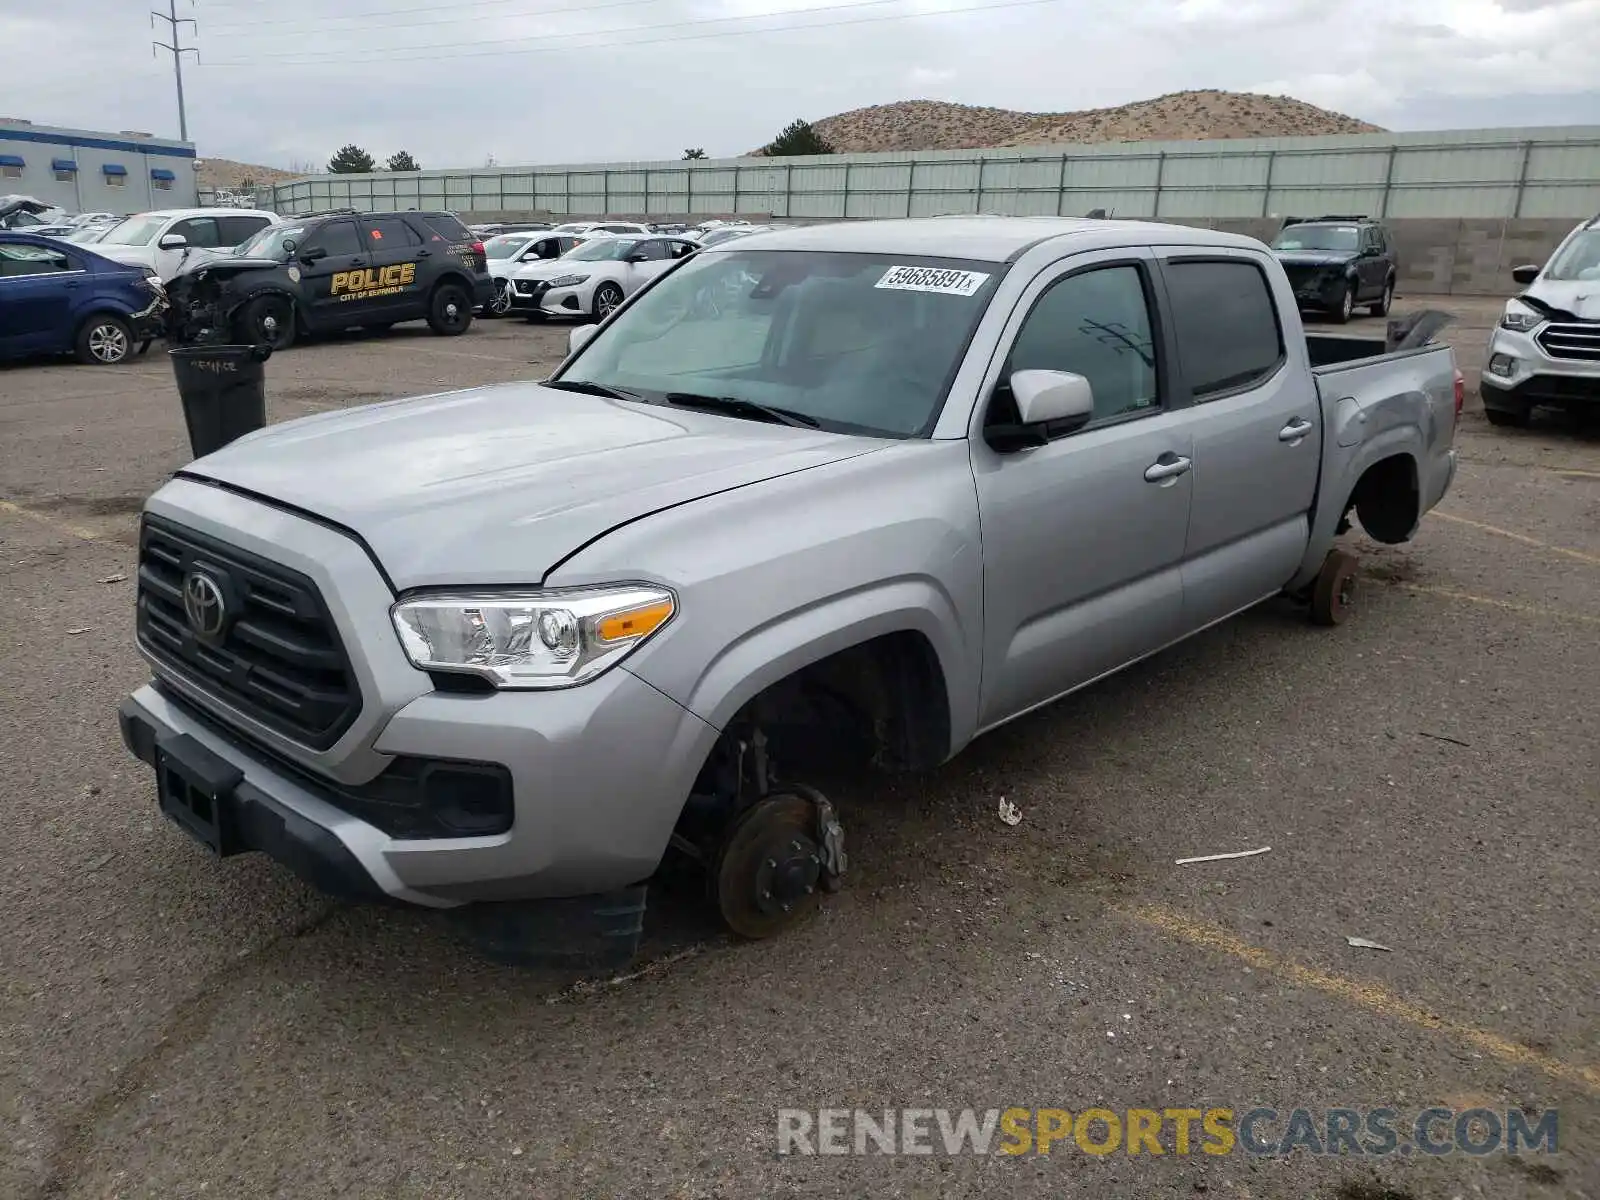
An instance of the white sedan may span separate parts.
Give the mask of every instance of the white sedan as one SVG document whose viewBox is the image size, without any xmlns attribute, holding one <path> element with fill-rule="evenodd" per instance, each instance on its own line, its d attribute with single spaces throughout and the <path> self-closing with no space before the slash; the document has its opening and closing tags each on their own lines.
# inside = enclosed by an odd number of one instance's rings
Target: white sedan
<svg viewBox="0 0 1600 1200">
<path fill-rule="evenodd" d="M 589 317 L 603 321 L 633 293 L 699 248 L 695 242 L 684 238 L 663 236 L 614 236 L 586 242 L 558 259 L 521 266 L 510 274 L 512 311 L 564 317 Z"/>
<path fill-rule="evenodd" d="M 494 297 L 485 310 L 485 315 L 503 316 L 513 308 L 510 275 L 524 264 L 553 260 L 568 252 L 583 240 L 579 235 L 559 234 L 549 231 L 530 231 L 498 235 L 485 241 L 487 269 L 494 284 Z"/>
</svg>

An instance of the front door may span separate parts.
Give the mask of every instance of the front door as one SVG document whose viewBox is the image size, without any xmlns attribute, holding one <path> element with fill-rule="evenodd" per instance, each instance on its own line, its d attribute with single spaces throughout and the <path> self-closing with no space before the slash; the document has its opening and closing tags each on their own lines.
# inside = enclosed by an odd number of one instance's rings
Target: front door
<svg viewBox="0 0 1600 1200">
<path fill-rule="evenodd" d="M 625 293 L 630 296 L 671 267 L 675 260 L 672 253 L 672 243 L 664 239 L 656 238 L 638 242 L 629 253 L 626 276 L 624 280 Z"/>
<path fill-rule="evenodd" d="M 305 244 L 296 248 L 308 323 L 318 328 L 335 329 L 359 323 L 359 316 L 351 316 L 351 306 L 359 303 L 366 281 L 366 271 L 369 261 L 355 221 L 348 219 L 326 221 L 309 234 Z"/>
<path fill-rule="evenodd" d="M 1174 403 L 1165 347 L 1152 319 L 1153 271 L 1147 252 L 1132 250 L 1076 258 L 1034 282 L 1014 318 L 1009 352 L 991 385 L 983 425 L 1004 424 L 1016 419 L 1006 380 L 1017 369 L 1054 369 L 1086 376 L 1094 389 L 1094 417 L 1087 426 L 1033 448 L 998 453 L 975 429 L 971 444 L 981 517 L 984 584 L 984 654 L 980 728 L 991 727 L 1162 647 L 1180 635 L 1182 620 L 1181 564 L 1192 489 L 1189 413 Z"/>
<path fill-rule="evenodd" d="M 1285 287 L 1275 299 L 1263 255 L 1245 251 L 1204 254 L 1176 249 L 1161 254 L 1175 340 L 1190 401 L 1194 442 L 1193 497 L 1183 572 L 1186 628 L 1198 629 L 1278 592 L 1299 568 L 1309 536 L 1309 518 L 1320 470 L 1322 431 L 1320 401 L 1300 345 L 1289 355 L 1278 313 L 1293 311 L 1294 299 Z"/>
<path fill-rule="evenodd" d="M 169 280 L 180 271 L 194 250 L 214 250 L 233 243 L 224 241 L 218 219 L 211 216 L 187 218 L 176 222 L 161 236 L 176 235 L 182 236 L 186 243 L 182 248 L 162 249 L 157 241 L 155 269 L 163 280 Z"/>
</svg>

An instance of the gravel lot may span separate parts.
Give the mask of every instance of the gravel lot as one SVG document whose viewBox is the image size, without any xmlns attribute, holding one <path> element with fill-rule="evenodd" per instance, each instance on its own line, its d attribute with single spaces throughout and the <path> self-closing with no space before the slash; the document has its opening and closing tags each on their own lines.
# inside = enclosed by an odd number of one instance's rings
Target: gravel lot
<svg viewBox="0 0 1600 1200">
<path fill-rule="evenodd" d="M 1489 430 L 1470 399 L 1458 484 L 1412 546 L 1364 546 L 1362 608 L 1340 631 L 1315 630 L 1290 606 L 1270 604 L 990 737 L 927 779 L 844 779 L 834 790 L 850 830 L 853 880 L 811 925 L 769 944 L 732 944 L 689 896 L 668 895 L 654 908 L 640 976 L 586 982 L 486 965 L 425 914 L 333 905 L 257 855 L 216 863 L 157 815 L 149 773 L 120 747 L 114 705 L 147 676 L 131 636 L 136 513 L 144 497 L 187 459 L 170 369 L 159 353 L 122 370 L 47 364 L 0 367 L 0 655 L 9 831 L 0 847 L 0 1197 L 662 1197 L 1038 1195 L 1402 1198 L 1600 1196 L 1600 972 L 1595 949 L 1600 819 L 1600 433 L 1548 418 L 1528 432 Z M 1528 1157 L 1090 1156 L 1065 1141 L 1046 1157 L 778 1156 L 777 1109 L 945 1107 L 1425 1108 L 1560 1108 L 1560 1152 Z M 559 359 L 565 332 L 492 321 L 450 341 L 416 328 L 295 348 L 269 364 L 271 419 L 434 390 L 538 376 Z M 1444 301 L 1470 380 L 1499 303 Z M 1260 857 L 1178 868 L 1175 857 L 1271 845 Z M 1024 812 L 1015 828 L 994 815 L 1002 795 Z M 1353 934 L 1393 947 L 1390 953 L 1348 947 Z"/>
</svg>

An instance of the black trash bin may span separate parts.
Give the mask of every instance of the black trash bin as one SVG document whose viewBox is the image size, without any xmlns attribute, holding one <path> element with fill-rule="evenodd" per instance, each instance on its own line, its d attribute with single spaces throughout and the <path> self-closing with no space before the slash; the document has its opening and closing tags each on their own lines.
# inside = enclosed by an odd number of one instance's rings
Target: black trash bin
<svg viewBox="0 0 1600 1200">
<path fill-rule="evenodd" d="M 194 345 L 169 350 L 193 454 L 198 459 L 265 425 L 264 363 L 272 352 L 269 345 Z"/>
</svg>

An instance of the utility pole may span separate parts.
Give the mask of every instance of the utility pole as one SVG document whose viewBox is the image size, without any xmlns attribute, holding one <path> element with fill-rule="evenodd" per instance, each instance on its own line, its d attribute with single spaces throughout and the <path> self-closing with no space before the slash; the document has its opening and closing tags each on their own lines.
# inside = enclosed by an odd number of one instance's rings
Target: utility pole
<svg viewBox="0 0 1600 1200">
<path fill-rule="evenodd" d="M 191 52 L 196 53 L 198 62 L 198 51 L 195 46 L 182 46 L 180 26 L 185 23 L 190 24 L 197 35 L 197 24 L 192 18 L 177 18 L 176 13 L 176 0 L 169 0 L 169 9 L 167 13 L 151 10 L 151 24 L 153 29 L 156 20 L 166 22 L 170 28 L 171 42 L 153 41 L 153 54 L 156 47 L 168 50 L 172 54 L 173 60 L 180 127 L 180 140 L 188 142 L 186 114 L 181 66 L 182 54 Z"/>
</svg>

